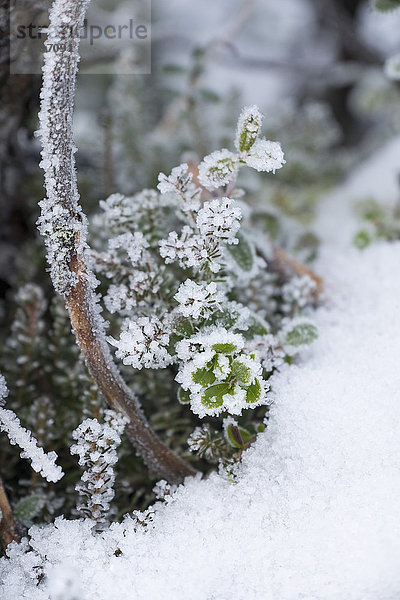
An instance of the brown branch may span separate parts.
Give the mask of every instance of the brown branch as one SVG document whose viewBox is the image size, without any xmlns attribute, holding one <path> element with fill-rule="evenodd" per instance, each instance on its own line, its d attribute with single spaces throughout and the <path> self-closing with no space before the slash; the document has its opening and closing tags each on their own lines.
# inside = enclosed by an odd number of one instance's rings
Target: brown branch
<svg viewBox="0 0 400 600">
<path fill-rule="evenodd" d="M 280 273 L 285 277 L 290 277 L 295 275 L 300 276 L 308 276 L 315 282 L 316 286 L 313 293 L 315 297 L 318 297 L 322 291 L 323 287 L 323 280 L 311 269 L 293 257 L 280 247 L 273 245 L 272 248 L 272 258 L 266 258 L 267 261 L 272 269 Z"/>
<path fill-rule="evenodd" d="M 86 235 L 86 218 L 80 206 L 75 167 L 72 128 L 75 88 L 78 60 L 79 37 L 76 32 L 72 37 L 70 31 L 79 32 L 89 0 L 55 0 L 50 13 L 50 42 L 56 42 L 57 47 L 68 48 L 68 52 L 49 50 L 45 56 L 40 119 L 47 198 L 42 204 L 42 215 L 40 221 L 40 229 L 45 238 L 54 286 L 65 298 L 74 333 L 90 373 L 111 407 L 125 415 L 129 421 L 126 430 L 128 437 L 151 471 L 173 483 L 180 483 L 186 476 L 195 475 L 193 469 L 164 445 L 151 428 L 144 415 L 138 400 L 123 380 L 114 362 L 105 338 L 104 323 L 99 314 L 93 283 L 94 277 L 85 261 Z"/>
<path fill-rule="evenodd" d="M 2 515 L 0 519 L 0 540 L 2 545 L 5 550 L 10 543 L 14 541 L 19 542 L 20 538 L 17 533 L 13 514 L 3 483 L 1 476 L 0 477 L 0 508 Z"/>
</svg>

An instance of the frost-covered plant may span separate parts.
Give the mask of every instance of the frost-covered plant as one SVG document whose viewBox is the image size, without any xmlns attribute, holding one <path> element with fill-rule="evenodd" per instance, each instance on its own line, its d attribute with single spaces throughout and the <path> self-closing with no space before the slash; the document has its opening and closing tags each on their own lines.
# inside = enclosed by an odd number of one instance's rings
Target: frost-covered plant
<svg viewBox="0 0 400 600">
<path fill-rule="evenodd" d="M 39 473 L 50 482 L 57 482 L 64 474 L 60 466 L 56 464 L 57 455 L 54 451 L 46 454 L 42 448 L 38 446 L 37 440 L 32 436 L 31 432 L 21 426 L 20 421 L 13 411 L 4 408 L 4 400 L 8 393 L 4 377 L 0 374 L 0 430 L 7 434 L 12 445 L 18 445 L 21 450 L 21 457 L 29 459 L 34 470 Z"/>
<path fill-rule="evenodd" d="M 132 384 L 137 391 L 146 377 L 163 385 L 157 372 L 161 369 L 169 369 L 171 386 L 174 378 L 179 385 L 178 400 L 200 418 L 242 414 L 244 410 L 268 405 L 269 376 L 285 360 L 290 361 L 303 343 L 310 343 L 315 336 L 315 327 L 301 320 L 302 313 L 312 303 L 316 288 L 316 282 L 305 273 L 292 278 L 268 270 L 268 261 L 274 259 L 274 251 L 267 236 L 261 237 L 252 227 L 252 210 L 244 202 L 244 192 L 235 188 L 241 167 L 250 166 L 258 171 L 273 172 L 286 163 L 279 143 L 260 138 L 262 115 L 256 106 L 244 108 L 238 120 L 234 152 L 224 149 L 207 155 L 196 169 L 184 163 L 173 169 L 170 175 L 159 174 L 158 192 L 145 190 L 129 198 L 116 194 L 99 204 L 103 212 L 95 220 L 97 250 L 89 255 L 104 285 L 104 303 L 110 314 L 113 331 L 108 340 L 124 364 L 138 370 Z M 119 337 L 114 333 L 119 325 L 121 332 Z M 209 453 L 201 452 L 199 456 L 207 458 Z"/>
<path fill-rule="evenodd" d="M 81 497 L 81 501 L 77 506 L 77 510 L 84 516 L 92 519 L 98 524 L 103 523 L 107 518 L 111 502 L 114 497 L 115 468 L 118 458 L 117 449 L 121 442 L 121 437 L 126 424 L 126 419 L 111 410 L 106 410 L 104 417 L 104 422 L 100 423 L 97 419 L 85 419 L 71 435 L 76 442 L 71 448 L 71 453 L 79 456 L 79 465 L 85 469 L 80 481 L 75 488 Z"/>
</svg>

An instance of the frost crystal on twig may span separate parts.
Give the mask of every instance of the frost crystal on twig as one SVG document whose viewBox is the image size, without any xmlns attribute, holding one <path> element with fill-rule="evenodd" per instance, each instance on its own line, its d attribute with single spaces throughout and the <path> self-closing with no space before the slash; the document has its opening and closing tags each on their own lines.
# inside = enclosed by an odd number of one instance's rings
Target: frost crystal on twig
<svg viewBox="0 0 400 600">
<path fill-rule="evenodd" d="M 126 424 L 126 419 L 112 410 L 105 411 L 104 423 L 100 423 L 97 419 L 85 419 L 71 435 L 76 442 L 70 449 L 71 453 L 79 456 L 79 466 L 86 468 L 76 488 L 83 500 L 76 508 L 84 515 L 99 523 L 104 522 L 114 496 L 115 468 L 118 458 L 117 449 L 121 442 L 121 437 Z"/>
<path fill-rule="evenodd" d="M 45 453 L 43 449 L 39 447 L 37 441 L 28 430 L 21 426 L 20 421 L 14 412 L 3 407 L 4 403 L 4 399 L 8 394 L 4 377 L 0 374 L 0 430 L 7 434 L 12 445 L 18 445 L 22 451 L 20 456 L 30 460 L 33 470 L 39 473 L 50 482 L 57 482 L 64 474 L 60 466 L 56 465 L 57 454 L 55 452 Z"/>
</svg>

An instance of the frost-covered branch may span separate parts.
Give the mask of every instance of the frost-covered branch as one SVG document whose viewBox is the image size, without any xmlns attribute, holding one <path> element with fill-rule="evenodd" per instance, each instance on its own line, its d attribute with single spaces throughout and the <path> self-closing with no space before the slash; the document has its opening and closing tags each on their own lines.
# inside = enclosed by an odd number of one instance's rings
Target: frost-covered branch
<svg viewBox="0 0 400 600">
<path fill-rule="evenodd" d="M 82 25 L 89 0 L 55 0 L 50 12 L 49 45 L 45 57 L 43 72 L 43 85 L 41 93 L 40 134 L 43 147 L 41 164 L 45 172 L 46 199 L 41 202 L 42 213 L 39 222 L 40 230 L 45 239 L 53 284 L 58 292 L 65 296 L 73 329 L 91 375 L 111 406 L 128 418 L 126 432 L 136 449 L 151 469 L 172 482 L 179 482 L 186 476 L 193 474 L 193 470 L 183 461 L 174 455 L 155 435 L 144 416 L 137 399 L 123 380 L 112 358 L 105 340 L 104 327 L 95 292 L 96 281 L 84 257 L 87 232 L 86 218 L 80 206 L 74 159 L 75 148 L 72 136 L 72 126 L 75 84 L 79 58 L 79 29 Z M 67 50 L 54 51 L 55 46 Z"/>
<path fill-rule="evenodd" d="M 4 397 L 8 394 L 4 378 L 0 374 L 0 431 L 4 431 L 7 434 L 12 445 L 18 445 L 22 451 L 20 457 L 30 459 L 33 470 L 39 473 L 50 482 L 57 482 L 63 475 L 63 471 L 55 462 L 57 456 L 55 452 L 45 453 L 43 449 L 39 447 L 37 441 L 28 430 L 21 426 L 20 421 L 13 411 L 7 409 L 2 406 Z"/>
</svg>

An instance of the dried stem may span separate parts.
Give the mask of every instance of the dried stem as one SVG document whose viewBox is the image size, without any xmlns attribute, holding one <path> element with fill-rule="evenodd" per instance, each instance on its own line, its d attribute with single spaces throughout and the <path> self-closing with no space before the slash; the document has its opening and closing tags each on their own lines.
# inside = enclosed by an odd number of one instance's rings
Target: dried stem
<svg viewBox="0 0 400 600">
<path fill-rule="evenodd" d="M 52 277 L 56 290 L 64 295 L 75 335 L 90 373 L 111 407 L 125 415 L 129 421 L 126 430 L 127 435 L 151 471 L 174 483 L 180 482 L 187 476 L 195 474 L 193 469 L 166 447 L 150 428 L 137 399 L 122 378 L 114 362 L 105 339 L 104 326 L 97 303 L 94 277 L 85 259 L 86 239 L 86 218 L 80 207 L 75 168 L 72 124 L 79 41 L 77 33 L 82 24 L 89 0 L 55 0 L 50 13 L 50 28 L 49 41 L 58 43 L 58 47 L 67 47 L 68 51 L 47 50 L 45 57 L 40 118 L 41 124 L 42 151 L 47 197 L 41 204 L 42 214 L 39 225 L 46 242 Z"/>
<path fill-rule="evenodd" d="M 9 544 L 14 541 L 20 542 L 20 539 L 16 531 L 15 523 L 12 510 L 6 493 L 4 487 L 2 479 L 0 475 L 0 508 L 2 515 L 0 519 L 0 542 L 5 550 Z"/>
</svg>

